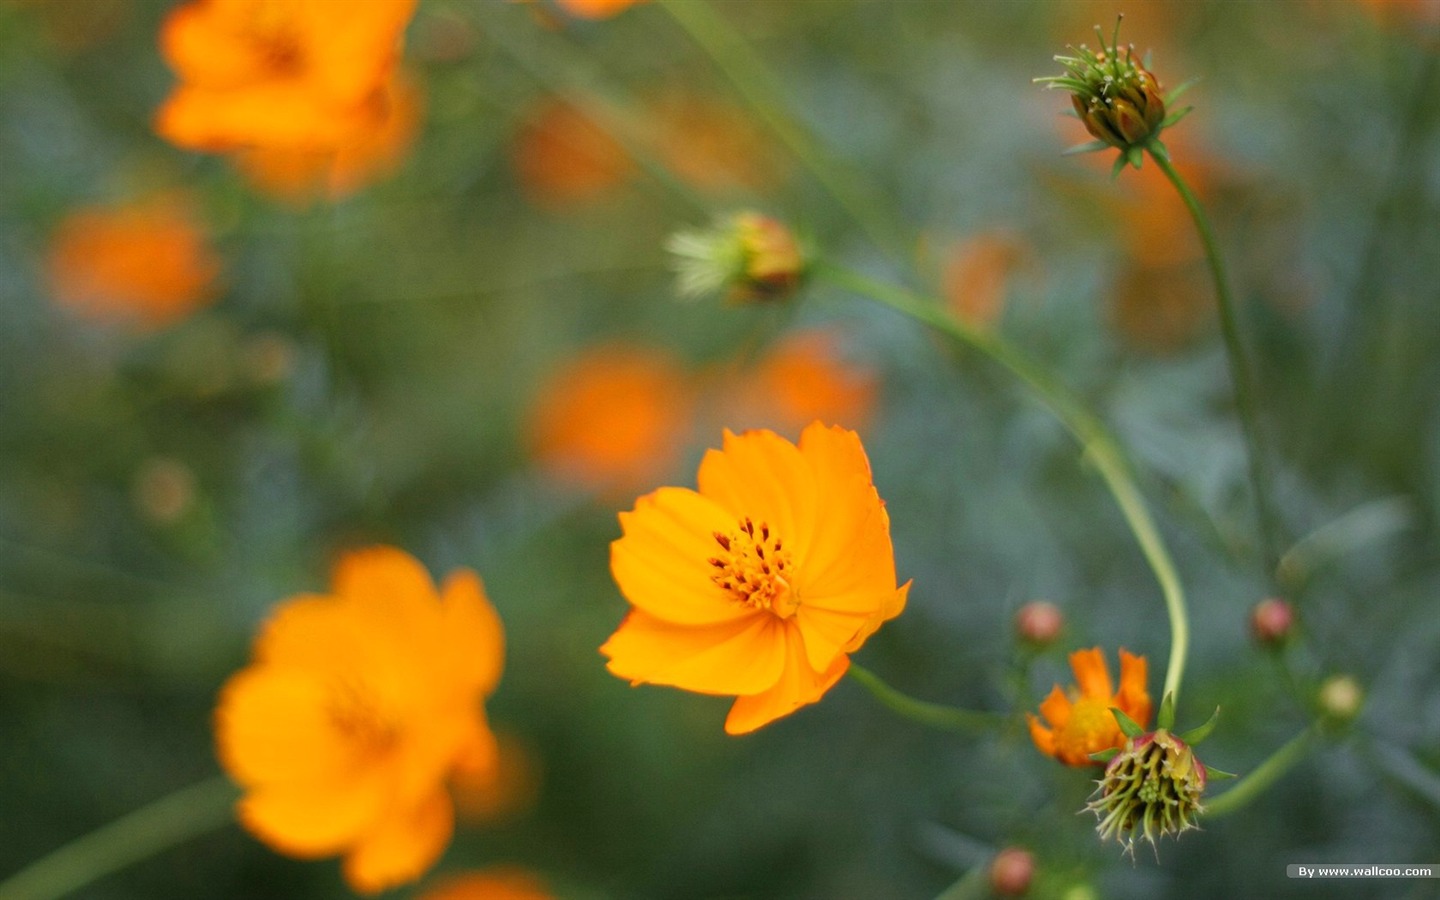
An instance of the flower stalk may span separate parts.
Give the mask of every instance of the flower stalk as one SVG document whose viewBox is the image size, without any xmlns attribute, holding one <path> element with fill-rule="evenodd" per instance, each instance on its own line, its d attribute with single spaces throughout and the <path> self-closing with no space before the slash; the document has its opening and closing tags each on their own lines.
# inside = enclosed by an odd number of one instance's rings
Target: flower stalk
<svg viewBox="0 0 1440 900">
<path fill-rule="evenodd" d="M 848 672 L 849 676 L 871 693 L 880 703 L 904 718 L 937 729 L 961 732 L 979 732 L 994 728 L 1004 723 L 1009 717 L 1003 714 L 963 709 L 913 698 L 894 688 L 870 670 L 851 662 Z"/>
<path fill-rule="evenodd" d="M 812 275 L 836 286 L 871 299 L 939 331 L 949 339 L 983 353 L 1022 381 L 1051 412 L 1056 416 L 1082 447 L 1086 458 L 1093 463 L 1116 502 L 1160 586 L 1170 622 L 1171 648 L 1162 694 L 1178 699 L 1188 653 L 1189 625 L 1185 597 L 1178 573 L 1119 445 L 1102 421 L 1090 412 L 1078 398 L 1020 350 L 994 334 L 973 329 L 949 315 L 938 301 L 922 297 L 905 289 L 874 280 L 833 263 L 822 261 L 813 264 Z"/>
<path fill-rule="evenodd" d="M 1316 727 L 1311 725 L 1279 748 L 1251 771 L 1240 779 L 1227 791 L 1205 805 L 1205 814 L 1208 819 L 1224 816 L 1243 808 L 1266 790 L 1284 775 L 1307 754 L 1316 735 Z"/>
</svg>

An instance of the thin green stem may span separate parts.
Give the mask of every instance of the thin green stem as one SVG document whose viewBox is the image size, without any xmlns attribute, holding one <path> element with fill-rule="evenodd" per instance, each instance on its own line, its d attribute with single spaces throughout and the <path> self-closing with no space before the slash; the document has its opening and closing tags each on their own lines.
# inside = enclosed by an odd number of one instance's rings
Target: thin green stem
<svg viewBox="0 0 1440 900">
<path fill-rule="evenodd" d="M 1282 746 L 1220 796 L 1205 804 L 1204 816 L 1207 820 L 1225 816 L 1247 805 L 1283 776 L 1306 755 L 1317 732 L 1316 725 L 1308 727 Z"/>
<path fill-rule="evenodd" d="M 894 688 L 867 669 L 851 662 L 847 673 L 863 686 L 878 700 L 889 709 L 903 717 L 924 725 L 944 730 L 967 732 L 974 732 L 992 729 L 1003 723 L 1008 717 L 1003 714 L 962 709 L 912 698 Z"/>
<path fill-rule="evenodd" d="M 755 113 L 878 246 L 899 259 L 910 259 L 913 245 L 905 228 L 898 223 L 881 194 L 832 157 L 790 110 L 782 84 L 745 37 L 703 0 L 660 0 L 659 4 L 687 34 L 706 53 Z"/>
<path fill-rule="evenodd" d="M 902 288 L 876 281 L 842 267 L 823 262 L 815 266 L 815 274 L 847 290 L 872 299 L 933 328 L 957 342 L 984 353 L 1028 386 L 1074 436 L 1110 491 L 1161 588 L 1171 627 L 1171 650 L 1163 690 L 1178 702 L 1188 652 L 1189 624 L 1183 589 L 1174 565 L 1123 454 L 1109 430 L 1071 392 L 1017 348 L 993 334 L 971 328 L 948 314 L 939 303 Z"/>
<path fill-rule="evenodd" d="M 989 866 L 978 865 L 973 867 L 963 876 L 944 890 L 934 900 L 984 900 L 992 895 L 988 884 Z"/>
<path fill-rule="evenodd" d="M 1276 525 L 1268 493 L 1268 465 L 1259 425 L 1254 376 L 1242 340 L 1224 259 L 1206 214 L 1195 196 L 1163 150 L 1158 152 L 1153 146 L 1148 148 L 1152 158 L 1180 196 L 1190 213 L 1203 246 L 1214 283 L 1222 335 L 1225 344 L 1236 408 L 1247 447 L 1248 471 L 1254 502 L 1262 565 L 1266 582 L 1273 584 L 1278 560 Z"/>
<path fill-rule="evenodd" d="M 61 847 L 26 867 L 0 884 L 0 900 L 56 900 L 142 859 L 149 857 L 231 822 L 236 790 L 225 777 L 217 777 L 187 787 L 153 802 Z"/>
</svg>

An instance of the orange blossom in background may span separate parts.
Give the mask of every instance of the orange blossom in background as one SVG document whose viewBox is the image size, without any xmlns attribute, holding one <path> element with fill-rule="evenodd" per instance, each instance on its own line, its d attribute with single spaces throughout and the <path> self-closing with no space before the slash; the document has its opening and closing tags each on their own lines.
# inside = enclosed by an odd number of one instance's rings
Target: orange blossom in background
<svg viewBox="0 0 1440 900">
<path fill-rule="evenodd" d="M 1032 740 L 1040 751 L 1070 766 L 1096 765 L 1090 754 L 1121 747 L 1126 740 L 1110 709 L 1118 708 L 1143 728 L 1147 725 L 1151 712 L 1151 700 L 1146 688 L 1147 668 L 1146 658 L 1120 650 L 1121 670 L 1119 691 L 1114 691 L 1109 669 L 1099 647 L 1072 653 L 1069 660 L 1079 687 L 1066 692 L 1057 685 L 1040 705 L 1039 711 L 1049 725 L 1043 725 L 1036 716 L 1027 714 Z"/>
</svg>

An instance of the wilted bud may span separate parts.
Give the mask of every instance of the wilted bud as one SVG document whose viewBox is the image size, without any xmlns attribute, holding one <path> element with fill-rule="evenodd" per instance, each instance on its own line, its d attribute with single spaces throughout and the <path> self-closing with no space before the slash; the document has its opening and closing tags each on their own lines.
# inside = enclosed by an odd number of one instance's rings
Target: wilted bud
<svg viewBox="0 0 1440 900">
<path fill-rule="evenodd" d="M 725 290 L 727 299 L 734 302 L 784 301 L 801 285 L 806 269 L 805 256 L 791 231 L 778 220 L 753 212 L 742 212 L 723 220 L 708 230 L 676 233 L 667 243 L 667 249 L 676 256 L 679 292 L 685 297 L 697 297 Z"/>
<path fill-rule="evenodd" d="M 1136 149 L 1149 145 L 1166 125 L 1166 105 L 1158 79 L 1135 57 L 1133 46 L 1119 47 L 1118 22 L 1109 47 L 1097 26 L 1100 48 L 1093 51 L 1083 44 L 1073 50 L 1074 56 L 1059 55 L 1054 58 L 1067 70 L 1064 75 L 1035 79 L 1053 88 L 1061 88 L 1070 92 L 1075 111 L 1091 135 L 1104 144 L 1125 151 Z"/>
<path fill-rule="evenodd" d="M 1257 641 L 1263 645 L 1276 646 L 1284 643 L 1290 637 L 1294 624 L 1294 613 L 1292 605 L 1283 599 L 1271 597 L 1261 601 L 1252 610 L 1250 618 L 1251 631 Z"/>
<path fill-rule="evenodd" d="M 995 894 L 1002 897 L 1022 897 L 1028 890 L 1034 875 L 1035 865 L 1033 855 L 1027 850 L 1017 847 L 1008 847 L 999 852 L 992 861 L 989 870 L 990 883 Z"/>
<path fill-rule="evenodd" d="M 1196 758 L 1190 746 L 1162 727 L 1156 731 L 1128 738 L 1123 748 L 1108 763 L 1095 795 L 1087 806 L 1098 818 L 1097 830 L 1102 840 L 1113 837 L 1133 855 L 1135 837 L 1139 836 L 1155 846 L 1157 838 L 1196 827 L 1195 820 L 1202 811 L 1200 800 L 1206 786 L 1207 768 Z"/>
<path fill-rule="evenodd" d="M 1017 636 L 1024 642 L 1039 647 L 1047 646 L 1059 636 L 1064 627 L 1064 616 L 1056 605 L 1047 601 L 1040 600 L 1026 603 L 1017 610 L 1014 621 Z"/>
<path fill-rule="evenodd" d="M 1317 696 L 1317 700 L 1321 711 L 1327 718 L 1340 723 L 1348 722 L 1356 717 L 1363 706 L 1364 692 L 1352 676 L 1346 675 L 1335 675 L 1326 679 L 1321 685 Z"/>
</svg>

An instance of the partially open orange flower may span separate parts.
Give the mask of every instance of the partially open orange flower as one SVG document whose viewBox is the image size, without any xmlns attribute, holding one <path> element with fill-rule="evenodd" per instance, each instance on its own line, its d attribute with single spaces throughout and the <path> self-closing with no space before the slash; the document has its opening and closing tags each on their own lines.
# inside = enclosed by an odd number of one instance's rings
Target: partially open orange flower
<svg viewBox="0 0 1440 900">
<path fill-rule="evenodd" d="M 613 343 L 597 346 L 568 361 L 544 382 L 529 419 L 528 432 L 532 454 L 547 473 L 591 491 L 628 495 L 664 476 L 674 463 L 689 431 L 693 403 L 685 371 L 676 360 L 659 350 L 631 344 Z"/>
<path fill-rule="evenodd" d="M 302 204 L 316 198 L 339 200 L 394 171 L 409 151 L 419 128 L 423 103 L 419 86 L 397 71 L 383 87 L 374 127 L 358 134 L 354 140 L 333 148 L 255 147 L 235 152 L 234 161 L 250 182 L 263 192 L 291 203 Z"/>
<path fill-rule="evenodd" d="M 1151 700 L 1146 688 L 1147 666 L 1145 658 L 1120 649 L 1121 671 L 1119 691 L 1114 690 L 1109 670 L 1101 648 L 1072 652 L 1069 660 L 1079 686 L 1066 693 L 1056 684 L 1038 709 L 1049 726 L 1042 724 L 1036 716 L 1027 714 L 1032 740 L 1040 751 L 1070 766 L 1096 765 L 1090 754 L 1121 747 L 1125 739 L 1110 709 L 1118 708 L 1143 728 L 1147 725 L 1151 712 Z"/>
<path fill-rule="evenodd" d="M 181 147 L 214 152 L 259 146 L 331 150 L 355 140 L 384 117 L 382 90 L 398 58 L 402 33 L 414 12 L 417 0 L 372 0 L 347 6 L 342 16 L 330 0 L 196 0 L 171 12 L 159 35 L 163 55 L 181 81 L 158 112 L 155 125 L 159 134 Z"/>
<path fill-rule="evenodd" d="M 904 607 L 910 583 L 897 587 L 888 516 L 872 482 L 868 460 L 856 433 L 816 422 L 806 428 L 797 446 L 771 432 L 725 433 L 723 450 L 709 450 L 700 465 L 697 491 L 668 486 L 639 499 L 634 510 L 619 516 L 624 535 L 611 545 L 611 573 L 633 609 L 602 648 L 611 672 L 630 681 L 674 686 L 698 693 L 737 696 L 724 726 L 729 734 L 747 733 L 818 699 L 847 671 L 850 653 Z"/>
<path fill-rule="evenodd" d="M 414 558 L 396 549 L 379 547 L 346 555 L 337 566 L 331 595 L 297 595 L 281 605 L 255 642 L 253 663 L 232 677 L 222 689 L 214 720 L 221 764 L 246 791 L 237 808 L 241 824 L 277 851 L 306 859 L 345 854 L 343 873 L 354 890 L 370 894 L 419 877 L 443 852 L 453 829 L 453 806 L 444 781 L 456 767 L 493 767 L 497 750 L 481 704 L 500 679 L 503 653 L 502 626 L 475 573 L 461 569 L 451 574 L 438 594 L 430 576 Z"/>
<path fill-rule="evenodd" d="M 552 900 L 553 896 L 537 878 L 525 870 L 508 867 L 497 868 L 451 876 L 419 896 L 416 900 Z"/>
<path fill-rule="evenodd" d="M 50 292 L 55 301 L 81 318 L 99 322 L 127 324 L 154 329 L 182 319 L 214 297 L 221 267 L 188 203 L 176 195 L 158 199 L 113 208 L 95 207 L 76 211 L 63 221 L 52 237 L 46 268 Z"/>
</svg>

